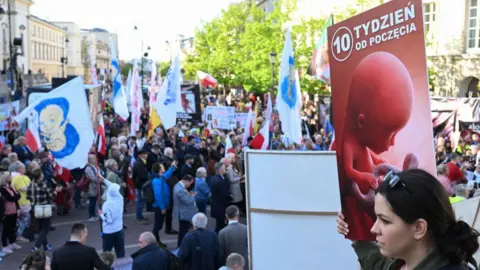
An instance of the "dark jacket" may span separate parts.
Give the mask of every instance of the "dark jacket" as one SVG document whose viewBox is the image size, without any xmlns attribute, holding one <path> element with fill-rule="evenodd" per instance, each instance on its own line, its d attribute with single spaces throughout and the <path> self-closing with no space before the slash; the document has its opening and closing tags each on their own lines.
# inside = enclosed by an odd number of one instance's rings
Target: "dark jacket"
<svg viewBox="0 0 480 270">
<path fill-rule="evenodd" d="M 54 251 L 51 264 L 51 270 L 92 270 L 96 269 L 103 270 L 110 270 L 110 267 L 102 261 L 94 248 L 86 246 L 76 241 L 68 241 L 65 245 Z"/>
<path fill-rule="evenodd" d="M 156 154 L 151 151 L 148 152 L 146 167 L 149 172 L 152 170 L 153 164 L 154 164 L 160 161 L 161 157 L 161 154 Z"/>
<path fill-rule="evenodd" d="M 196 169 L 194 165 L 189 165 L 185 163 L 181 169 L 179 176 L 179 180 L 181 180 L 184 176 L 189 174 L 190 175 L 195 178 L 196 176 Z"/>
<path fill-rule="evenodd" d="M 210 184 L 211 186 L 211 217 L 216 218 L 224 218 L 226 209 L 230 203 L 231 199 L 230 190 L 230 184 L 226 176 L 223 177 L 219 175 L 216 175 L 211 178 Z"/>
<path fill-rule="evenodd" d="M 202 229 L 198 229 L 191 232 L 187 233 L 183 239 L 178 253 L 178 257 L 186 269 L 193 270 L 218 270 L 222 265 L 222 253 L 216 233 Z"/>
<path fill-rule="evenodd" d="M 162 249 L 156 244 L 152 244 L 147 246 L 146 246 L 131 255 L 132 259 L 133 259 L 132 270 L 168 270 L 168 255 L 166 251 Z"/>
<path fill-rule="evenodd" d="M 385 257 L 381 254 L 378 246 L 374 242 L 362 241 L 355 241 L 352 245 L 357 255 L 359 261 L 363 269 L 376 270 L 396 270 L 401 268 L 403 261 Z M 448 259 L 442 256 L 435 249 L 421 261 L 413 270 L 436 269 L 448 270 L 452 269 L 458 270 L 463 269 L 467 270 L 469 269 L 466 265 L 454 266 L 448 264 Z M 476 267 L 476 262 L 474 262 L 474 263 Z"/>
<path fill-rule="evenodd" d="M 148 181 L 149 177 L 149 172 L 147 168 L 145 163 L 140 159 L 137 159 L 134 164 L 133 166 L 132 173 L 132 179 L 135 185 L 136 190 L 137 189 L 141 189 L 144 183 Z"/>
<path fill-rule="evenodd" d="M 13 153 L 14 151 L 17 155 L 18 156 L 18 160 L 25 164 L 25 161 L 28 160 L 30 161 L 33 160 L 34 156 L 33 154 L 27 146 L 15 145 L 13 148 Z"/>
</svg>

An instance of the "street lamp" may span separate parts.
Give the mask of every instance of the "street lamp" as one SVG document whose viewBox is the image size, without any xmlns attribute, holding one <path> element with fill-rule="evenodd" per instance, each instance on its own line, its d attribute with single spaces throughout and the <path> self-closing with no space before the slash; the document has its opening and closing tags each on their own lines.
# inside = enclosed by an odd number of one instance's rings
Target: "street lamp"
<svg viewBox="0 0 480 270">
<path fill-rule="evenodd" d="M 68 63 L 68 55 L 66 55 L 66 53 L 68 54 L 67 50 L 68 46 L 69 40 L 68 38 L 65 38 L 65 49 L 61 58 L 62 68 L 62 72 L 64 79 L 66 76 L 66 71 L 65 71 L 67 63 Z"/>
<path fill-rule="evenodd" d="M 269 55 L 270 57 L 270 61 L 272 72 L 271 77 L 272 81 L 271 92 L 270 90 L 271 96 L 272 100 L 273 99 L 274 91 L 274 86 L 275 70 L 275 66 L 277 59 L 277 53 L 272 51 Z"/>
</svg>

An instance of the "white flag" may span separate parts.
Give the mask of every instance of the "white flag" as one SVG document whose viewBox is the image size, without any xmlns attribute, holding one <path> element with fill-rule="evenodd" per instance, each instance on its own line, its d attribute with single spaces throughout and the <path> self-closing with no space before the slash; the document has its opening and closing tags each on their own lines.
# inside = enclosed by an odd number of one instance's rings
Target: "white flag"
<svg viewBox="0 0 480 270">
<path fill-rule="evenodd" d="M 87 164 L 89 151 L 92 145 L 94 138 L 92 123 L 84 85 L 80 77 L 78 77 L 53 90 L 27 107 L 15 118 L 15 121 L 22 122 L 29 117 L 38 117 L 38 130 L 40 138 L 55 159 L 59 165 L 68 169 L 81 168 Z"/>
<path fill-rule="evenodd" d="M 282 59 L 280 67 L 280 72 L 278 89 L 279 91 L 277 97 L 276 106 L 281 122 L 282 131 L 289 139 L 296 143 L 300 144 L 302 140 L 302 135 L 301 116 L 300 112 L 302 105 L 302 99 L 300 89 L 299 77 L 294 65 L 295 63 L 293 48 L 293 44 L 291 38 L 290 29 L 287 30 L 285 43 L 282 55 Z"/>
<path fill-rule="evenodd" d="M 165 128 L 168 129 L 174 127 L 176 124 L 177 111 L 178 112 L 182 111 L 181 102 L 181 85 L 180 62 L 179 57 L 178 52 L 173 59 L 170 67 L 162 86 L 162 89 L 158 95 L 156 101 L 155 106 Z"/>
</svg>

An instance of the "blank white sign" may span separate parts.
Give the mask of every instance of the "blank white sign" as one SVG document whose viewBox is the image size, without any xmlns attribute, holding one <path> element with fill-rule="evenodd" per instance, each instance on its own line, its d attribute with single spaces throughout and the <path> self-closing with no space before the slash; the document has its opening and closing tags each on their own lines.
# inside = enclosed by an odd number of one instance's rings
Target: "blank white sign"
<svg viewBox="0 0 480 270">
<path fill-rule="evenodd" d="M 250 150 L 245 153 L 246 167 L 246 179 L 247 207 L 251 270 L 331 269 L 354 270 L 359 269 L 359 264 L 350 242 L 336 232 L 336 214 L 341 209 L 335 152 L 261 151 Z"/>
<path fill-rule="evenodd" d="M 277 151 L 273 152 L 250 152 L 246 154 L 248 158 L 248 175 L 251 179 L 248 184 L 250 189 L 255 192 L 249 192 L 250 205 L 255 208 L 273 209 L 294 211 L 298 210 L 305 211 L 327 211 L 338 212 L 340 209 L 340 197 L 339 193 L 337 165 L 335 152 L 300 152 L 296 151 L 281 152 Z"/>
</svg>

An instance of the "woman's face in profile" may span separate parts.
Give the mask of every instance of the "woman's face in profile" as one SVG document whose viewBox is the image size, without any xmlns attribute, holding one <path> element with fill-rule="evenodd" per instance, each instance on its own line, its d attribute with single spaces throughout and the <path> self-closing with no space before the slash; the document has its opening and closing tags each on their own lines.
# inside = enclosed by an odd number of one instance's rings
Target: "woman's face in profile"
<svg viewBox="0 0 480 270">
<path fill-rule="evenodd" d="M 386 257 L 393 258 L 403 258 L 403 255 L 408 253 L 416 241 L 413 235 L 416 235 L 415 228 L 415 224 L 411 225 L 406 223 L 398 216 L 393 212 L 390 205 L 384 196 L 378 193 L 375 198 L 375 212 L 377 216 L 377 219 L 370 231 L 376 236 L 376 240 L 379 246 L 381 254 Z"/>
</svg>

